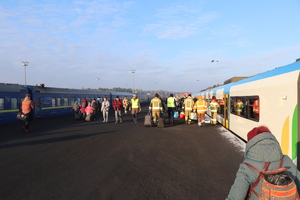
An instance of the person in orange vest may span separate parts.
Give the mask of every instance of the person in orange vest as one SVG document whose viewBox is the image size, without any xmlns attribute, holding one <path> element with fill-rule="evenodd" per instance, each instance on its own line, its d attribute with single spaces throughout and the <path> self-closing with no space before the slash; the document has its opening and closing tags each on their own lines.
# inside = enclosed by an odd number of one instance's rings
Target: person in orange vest
<svg viewBox="0 0 300 200">
<path fill-rule="evenodd" d="M 240 98 L 238 98 L 236 104 L 236 109 L 237 115 L 239 115 L 240 116 L 244 107 L 244 104 Z"/>
<path fill-rule="evenodd" d="M 192 110 L 196 113 L 197 111 L 198 119 L 198 126 L 200 127 L 204 121 L 205 115 L 205 113 L 207 109 L 207 105 L 205 100 L 203 100 L 202 96 L 199 96 L 197 101 L 195 102 L 194 106 L 194 110 Z"/>
<path fill-rule="evenodd" d="M 158 94 L 156 93 L 154 98 L 151 101 L 149 107 L 149 112 L 152 112 L 152 115 L 154 124 L 158 124 L 157 123 L 158 118 L 162 115 L 160 114 L 163 113 L 163 109 L 161 100 L 160 99 Z"/>
<path fill-rule="evenodd" d="M 191 123 L 190 114 L 192 111 L 194 106 L 194 102 L 191 96 L 191 94 L 189 94 L 187 98 L 184 101 L 182 109 L 184 110 L 185 114 L 185 122 L 186 124 L 190 124 Z"/>
<path fill-rule="evenodd" d="M 253 105 L 253 109 L 254 117 L 255 119 L 259 119 L 259 100 L 258 99 L 254 101 Z"/>
<path fill-rule="evenodd" d="M 215 125 L 217 122 L 217 112 L 219 105 L 215 96 L 213 96 L 211 101 L 210 103 L 211 119 L 211 123 Z"/>
</svg>

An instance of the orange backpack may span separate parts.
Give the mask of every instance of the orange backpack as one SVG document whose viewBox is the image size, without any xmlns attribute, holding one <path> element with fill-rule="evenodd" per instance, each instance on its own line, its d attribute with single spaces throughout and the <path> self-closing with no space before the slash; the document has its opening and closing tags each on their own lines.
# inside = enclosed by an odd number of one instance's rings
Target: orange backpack
<svg viewBox="0 0 300 200">
<path fill-rule="evenodd" d="M 270 164 L 270 162 L 266 162 L 264 166 L 262 171 L 260 171 L 252 165 L 248 163 L 244 162 L 245 164 L 257 172 L 259 175 L 257 179 L 250 187 L 247 198 L 245 199 L 250 199 L 251 195 L 254 194 L 258 199 L 263 200 L 275 199 L 278 200 L 299 200 L 299 197 L 297 187 L 293 179 L 286 173 L 284 172 L 288 169 L 284 167 L 282 167 L 283 163 L 283 157 L 280 161 L 279 168 L 272 170 L 268 170 L 268 168 Z M 258 184 L 262 179 L 261 190 L 261 194 L 258 194 L 254 189 Z"/>
</svg>

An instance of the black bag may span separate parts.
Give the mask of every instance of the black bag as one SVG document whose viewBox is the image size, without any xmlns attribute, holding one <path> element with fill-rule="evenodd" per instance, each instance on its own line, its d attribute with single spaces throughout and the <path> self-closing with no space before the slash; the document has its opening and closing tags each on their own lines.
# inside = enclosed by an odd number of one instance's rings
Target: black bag
<svg viewBox="0 0 300 200">
<path fill-rule="evenodd" d="M 16 118 L 20 120 L 27 121 L 29 117 L 29 115 L 28 114 L 24 114 L 21 112 L 19 112 L 16 117 Z"/>
</svg>

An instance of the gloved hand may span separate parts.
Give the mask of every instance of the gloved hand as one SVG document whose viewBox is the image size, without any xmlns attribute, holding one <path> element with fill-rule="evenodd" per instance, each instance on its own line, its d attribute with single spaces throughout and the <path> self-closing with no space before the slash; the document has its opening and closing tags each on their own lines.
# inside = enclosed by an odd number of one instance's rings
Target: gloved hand
<svg viewBox="0 0 300 200">
<path fill-rule="evenodd" d="M 163 112 L 165 111 L 161 111 L 161 114 L 165 113 Z"/>
<path fill-rule="evenodd" d="M 151 112 L 149 109 L 148 113 L 150 114 Z"/>
</svg>

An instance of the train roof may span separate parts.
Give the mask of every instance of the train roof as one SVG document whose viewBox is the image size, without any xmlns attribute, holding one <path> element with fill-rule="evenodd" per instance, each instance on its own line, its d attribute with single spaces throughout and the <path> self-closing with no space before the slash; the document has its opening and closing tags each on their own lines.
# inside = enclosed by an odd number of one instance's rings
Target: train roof
<svg viewBox="0 0 300 200">
<path fill-rule="evenodd" d="M 223 85 L 210 89 L 201 92 L 197 92 L 193 93 L 193 96 L 199 96 L 204 92 L 211 91 L 215 94 L 217 90 L 222 89 L 224 89 L 223 93 L 226 94 L 228 94 L 232 86 L 246 83 L 263 79 L 279 75 L 295 71 L 300 70 L 300 62 L 296 62 L 294 63 L 280 67 L 275 68 L 275 69 L 264 72 L 238 81 Z"/>
<path fill-rule="evenodd" d="M 60 88 L 44 87 L 34 86 L 30 86 L 28 87 L 32 89 L 32 92 L 37 93 L 54 94 L 83 94 L 100 95 L 109 95 L 110 93 L 111 92 L 107 92 L 92 90 L 84 90 L 76 89 Z"/>
<path fill-rule="evenodd" d="M 27 89 L 22 85 L 15 84 L 5 83 L 0 83 L 0 91 L 3 92 L 25 92 L 23 93 L 27 92 Z"/>
</svg>

